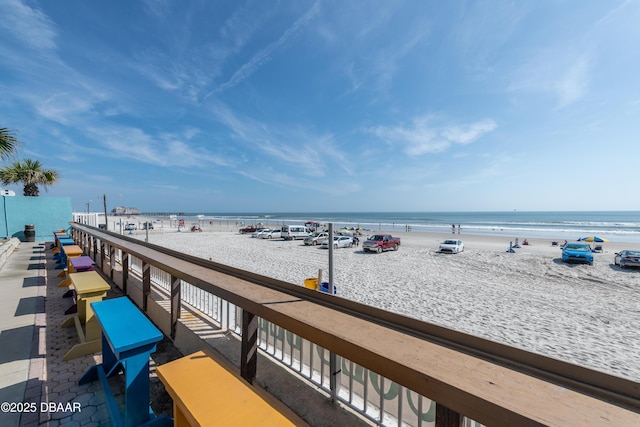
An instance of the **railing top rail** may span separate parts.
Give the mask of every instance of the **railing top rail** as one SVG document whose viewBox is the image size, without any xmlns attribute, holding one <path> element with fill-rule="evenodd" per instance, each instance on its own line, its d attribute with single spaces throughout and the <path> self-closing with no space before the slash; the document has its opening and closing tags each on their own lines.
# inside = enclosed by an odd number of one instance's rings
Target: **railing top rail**
<svg viewBox="0 0 640 427">
<path fill-rule="evenodd" d="M 487 425 L 594 425 L 640 425 L 640 384 L 631 381 L 503 345 L 305 288 L 166 249 L 124 236 L 73 223 L 74 228 L 90 234 L 171 274 L 218 296 L 425 396 L 455 411 Z"/>
</svg>

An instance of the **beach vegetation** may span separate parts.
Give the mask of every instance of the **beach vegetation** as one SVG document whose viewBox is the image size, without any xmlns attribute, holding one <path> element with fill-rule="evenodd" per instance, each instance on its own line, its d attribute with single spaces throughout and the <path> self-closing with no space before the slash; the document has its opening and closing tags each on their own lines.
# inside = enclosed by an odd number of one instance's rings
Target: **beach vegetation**
<svg viewBox="0 0 640 427">
<path fill-rule="evenodd" d="M 20 142 L 14 135 L 12 131 L 6 128 L 0 128 L 0 159 L 5 159 L 15 153 L 16 150 L 20 144 Z"/>
<path fill-rule="evenodd" d="M 4 185 L 15 184 L 20 184 L 24 185 L 23 192 L 24 196 L 39 196 L 39 185 L 44 186 L 46 190 L 48 186 L 56 183 L 59 178 L 59 174 L 56 170 L 45 169 L 41 162 L 37 160 L 27 159 L 19 160 L 0 169 L 0 179 Z"/>
</svg>

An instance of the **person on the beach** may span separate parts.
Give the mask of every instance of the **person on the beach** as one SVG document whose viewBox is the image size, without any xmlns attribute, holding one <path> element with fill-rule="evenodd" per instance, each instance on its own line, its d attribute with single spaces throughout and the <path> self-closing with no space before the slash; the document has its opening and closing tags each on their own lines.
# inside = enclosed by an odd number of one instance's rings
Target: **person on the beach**
<svg viewBox="0 0 640 427">
<path fill-rule="evenodd" d="M 452 224 L 452 234 L 455 234 L 455 224 Z"/>
<path fill-rule="evenodd" d="M 462 225 L 458 224 L 458 234 L 460 234 L 461 230 L 461 226 Z"/>
</svg>

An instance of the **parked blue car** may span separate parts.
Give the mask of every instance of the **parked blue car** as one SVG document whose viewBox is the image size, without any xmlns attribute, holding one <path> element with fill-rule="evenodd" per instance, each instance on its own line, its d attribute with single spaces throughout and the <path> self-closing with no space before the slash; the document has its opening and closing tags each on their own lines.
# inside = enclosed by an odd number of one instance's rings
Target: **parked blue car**
<svg viewBox="0 0 640 427">
<path fill-rule="evenodd" d="M 562 249 L 562 260 L 565 262 L 578 262 L 587 263 L 593 266 L 594 257 L 593 253 L 589 245 L 585 243 L 567 243 Z"/>
</svg>

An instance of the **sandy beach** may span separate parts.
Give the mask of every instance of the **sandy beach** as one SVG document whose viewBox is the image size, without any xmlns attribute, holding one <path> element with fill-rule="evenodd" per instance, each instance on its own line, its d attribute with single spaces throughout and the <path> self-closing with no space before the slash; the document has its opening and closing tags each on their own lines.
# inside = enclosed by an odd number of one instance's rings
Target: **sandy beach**
<svg viewBox="0 0 640 427">
<path fill-rule="evenodd" d="M 611 242 L 603 244 L 604 252 L 595 254 L 595 265 L 567 264 L 561 261 L 561 250 L 548 239 L 528 239 L 530 244 L 508 254 L 510 240 L 503 237 L 465 235 L 464 231 L 454 237 L 464 240 L 465 252 L 455 255 L 437 253 L 438 244 L 452 234 L 391 232 L 403 240 L 399 251 L 380 254 L 364 253 L 360 247 L 336 249 L 334 261 L 334 280 L 339 296 L 433 323 L 640 382 L 640 303 L 637 296 L 640 286 L 640 269 L 623 270 L 613 265 L 614 253 L 622 249 L 638 249 L 639 245 Z M 211 260 L 303 286 L 304 278 L 317 276 L 318 269 L 324 269 L 324 280 L 328 279 L 328 250 L 304 245 L 301 241 L 265 240 L 239 234 L 235 225 L 222 222 L 201 223 L 203 232 L 189 232 L 190 223 L 180 231 L 167 221 L 155 220 L 155 229 L 149 232 L 149 242 Z M 147 232 L 139 230 L 131 234 L 144 240 Z"/>
</svg>

